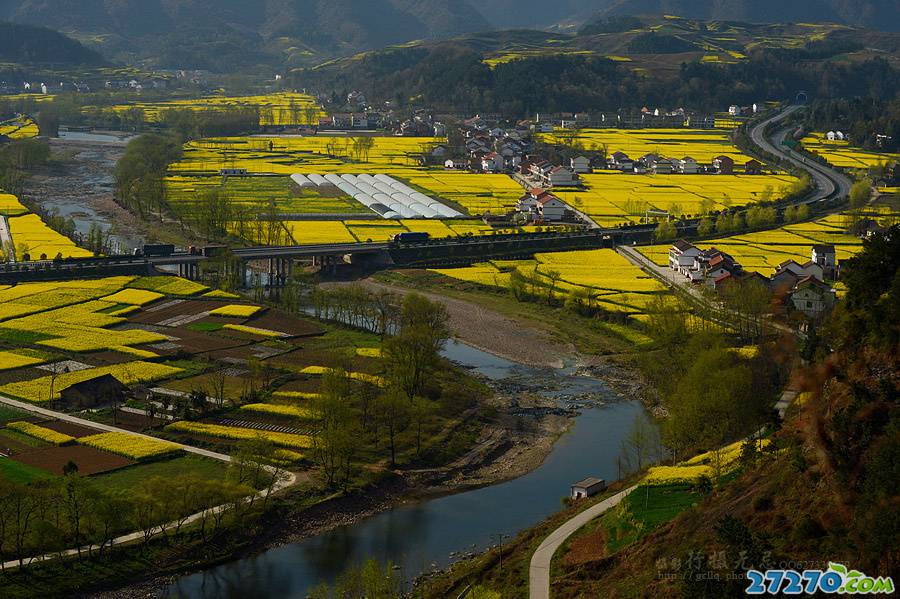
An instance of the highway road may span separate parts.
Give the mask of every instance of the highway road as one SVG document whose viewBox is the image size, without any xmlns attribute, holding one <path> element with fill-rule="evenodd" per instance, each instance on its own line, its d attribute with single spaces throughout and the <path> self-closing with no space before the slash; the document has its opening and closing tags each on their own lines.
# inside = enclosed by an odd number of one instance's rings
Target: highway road
<svg viewBox="0 0 900 599">
<path fill-rule="evenodd" d="M 792 128 L 787 126 L 776 132 L 771 140 L 765 136 L 765 130 L 771 124 L 776 124 L 783 121 L 796 112 L 805 107 L 798 105 L 793 105 L 756 125 L 749 132 L 750 137 L 754 144 L 769 153 L 780 157 L 790 162 L 799 168 L 809 173 L 818 190 L 803 202 L 809 204 L 837 197 L 845 197 L 849 195 L 852 182 L 847 176 L 834 169 L 816 162 L 794 153 L 787 149 L 782 143 Z"/>
</svg>

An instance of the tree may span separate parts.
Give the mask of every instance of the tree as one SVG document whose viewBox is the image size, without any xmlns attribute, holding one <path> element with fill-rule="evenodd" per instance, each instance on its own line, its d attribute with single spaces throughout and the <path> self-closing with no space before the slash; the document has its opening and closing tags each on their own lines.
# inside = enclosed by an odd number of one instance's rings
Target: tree
<svg viewBox="0 0 900 599">
<path fill-rule="evenodd" d="M 391 466 L 395 468 L 399 435 L 408 428 L 410 417 L 410 402 L 401 390 L 394 388 L 388 388 L 378 399 L 377 406 L 379 419 L 382 423 L 382 428 L 387 432 Z"/>
<path fill-rule="evenodd" d="M 670 415 L 664 423 L 663 432 L 666 445 L 678 451 L 684 451 L 691 448 L 714 448 L 720 446 L 723 442 L 759 425 L 764 417 L 766 405 L 772 398 L 754 388 L 754 379 L 750 367 L 742 362 L 716 337 L 706 340 L 700 339 L 706 347 L 693 347 L 685 358 L 693 358 L 688 364 L 686 372 L 676 383 L 672 392 L 665 402 Z"/>
<path fill-rule="evenodd" d="M 547 304 L 552 305 L 554 301 L 554 291 L 562 276 L 561 272 L 555 269 L 551 269 L 543 273 L 547 280 Z"/>
<path fill-rule="evenodd" d="M 865 206 L 871 196 L 872 190 L 872 182 L 868 179 L 861 179 L 852 185 L 849 196 L 851 208 L 858 209 Z"/>
<path fill-rule="evenodd" d="M 651 423 L 642 413 L 636 418 L 631 430 L 628 435 L 622 442 L 621 451 L 622 461 L 628 471 L 639 471 L 661 454 L 661 442 L 658 428 Z"/>
<path fill-rule="evenodd" d="M 702 218 L 698 227 L 698 236 L 705 237 L 710 235 L 715 232 L 715 225 L 713 221 L 708 217 Z"/>
<path fill-rule="evenodd" d="M 657 242 L 663 242 L 672 240 L 676 238 L 678 234 L 677 228 L 673 222 L 666 220 L 659 222 L 654 234 L 654 237 Z"/>
<path fill-rule="evenodd" d="M 383 351 L 390 381 L 405 393 L 410 401 L 417 395 L 422 393 L 426 376 L 439 362 L 440 353 L 450 336 L 448 323 L 449 317 L 445 306 L 437 302 L 432 302 L 417 294 L 408 294 L 404 300 L 400 316 L 400 329 L 397 335 L 386 340 Z"/>
<path fill-rule="evenodd" d="M 321 389 L 319 429 L 313 440 L 313 453 L 324 474 L 329 488 L 341 482 L 346 488 L 351 476 L 354 459 L 360 447 L 360 431 L 351 408 L 354 391 L 354 381 L 348 377 L 346 372 L 341 369 L 334 369 L 324 375 Z"/>
</svg>

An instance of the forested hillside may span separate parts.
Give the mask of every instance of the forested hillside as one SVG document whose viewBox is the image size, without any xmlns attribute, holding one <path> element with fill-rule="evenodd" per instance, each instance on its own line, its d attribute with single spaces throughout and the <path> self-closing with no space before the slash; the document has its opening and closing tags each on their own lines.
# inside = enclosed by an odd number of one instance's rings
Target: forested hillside
<svg viewBox="0 0 900 599">
<path fill-rule="evenodd" d="M 100 55 L 77 42 L 57 32 L 47 28 L 16 24 L 0 21 L 0 61 L 11 63 L 95 64 L 102 62 Z"/>
<path fill-rule="evenodd" d="M 265 0 L 254 2 L 239 0 L 123 0 L 116 2 L 97 0 L 0 0 L 0 17 L 17 22 L 46 25 L 63 30 L 109 56 L 123 60 L 143 59 L 158 67 L 203 68 L 222 72 L 258 64 L 281 65 L 313 64 L 335 56 L 417 39 L 443 37 L 487 29 L 489 25 L 466 0 L 451 3 L 440 0 Z"/>
<path fill-rule="evenodd" d="M 774 0 L 564 0 L 553 4 L 553 10 L 546 10 L 546 4 L 535 0 L 487 0 L 478 5 L 485 17 L 494 25 L 501 28 L 518 27 L 549 27 L 557 24 L 578 23 L 614 15 L 674 15 L 705 20 L 726 20 L 768 23 L 795 22 L 830 22 L 895 31 L 900 30 L 900 4 L 892 0 L 793 0 L 789 2 Z"/>
</svg>

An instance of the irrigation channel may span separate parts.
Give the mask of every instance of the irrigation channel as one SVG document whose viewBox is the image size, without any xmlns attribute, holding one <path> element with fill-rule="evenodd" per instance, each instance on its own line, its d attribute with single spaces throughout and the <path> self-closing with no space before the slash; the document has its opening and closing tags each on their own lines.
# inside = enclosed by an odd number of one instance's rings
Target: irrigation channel
<svg viewBox="0 0 900 599">
<path fill-rule="evenodd" d="M 539 393 L 553 399 L 561 407 L 571 407 L 573 403 L 584 405 L 573 426 L 559 439 L 542 465 L 525 475 L 506 482 L 398 507 L 325 533 L 177 579 L 163 593 L 163 597 L 218 598 L 225 597 L 304 598 L 312 587 L 324 581 L 331 582 L 350 565 L 371 558 L 394 563 L 408 590 L 416 576 L 448 566 L 457 556 L 484 549 L 496 543 L 498 533 L 512 536 L 561 509 L 561 498 L 567 495 L 571 484 L 588 476 L 616 479 L 616 457 L 636 418 L 647 418 L 641 402 L 623 399 L 601 380 L 579 375 L 574 367 L 555 370 L 533 368 L 517 364 L 457 342 L 449 343 L 444 353 L 448 358 L 483 375 L 497 385 L 515 386 L 530 381 L 539 381 Z"/>
</svg>

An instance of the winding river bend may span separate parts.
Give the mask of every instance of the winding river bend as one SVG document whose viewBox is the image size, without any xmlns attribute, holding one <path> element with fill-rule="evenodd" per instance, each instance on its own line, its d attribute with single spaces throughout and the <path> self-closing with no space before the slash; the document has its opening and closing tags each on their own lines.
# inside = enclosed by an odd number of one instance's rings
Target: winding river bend
<svg viewBox="0 0 900 599">
<path fill-rule="evenodd" d="M 570 484 L 592 474 L 613 481 L 616 477 L 616 458 L 622 441 L 637 418 L 646 418 L 641 402 L 621 398 L 599 379 L 577 376 L 572 369 L 549 371 L 522 366 L 459 343 L 448 344 L 446 356 L 496 381 L 526 377 L 554 378 L 553 389 L 541 393 L 558 398 L 562 405 L 583 394 L 602 398 L 601 405 L 583 410 L 573 426 L 559 441 L 541 466 L 522 477 L 496 485 L 398 507 L 347 526 L 177 579 L 162 595 L 166 597 L 217 598 L 228 597 L 305 598 L 309 589 L 323 581 L 331 582 L 351 564 L 373 558 L 398 564 L 402 577 L 408 582 L 422 573 L 447 566 L 452 560 L 451 554 L 486 549 L 498 534 L 513 535 L 561 509 L 561 498 L 568 494 Z"/>
</svg>

